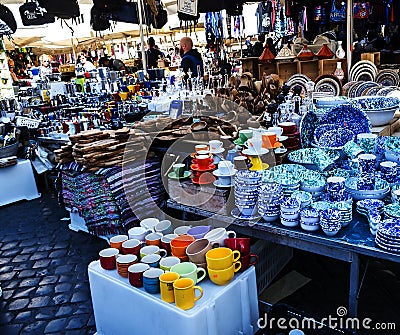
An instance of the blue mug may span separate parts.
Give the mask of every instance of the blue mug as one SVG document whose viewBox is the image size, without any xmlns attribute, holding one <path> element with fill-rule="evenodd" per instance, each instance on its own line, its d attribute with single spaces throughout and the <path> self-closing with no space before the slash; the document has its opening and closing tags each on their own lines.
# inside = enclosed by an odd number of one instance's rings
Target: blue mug
<svg viewBox="0 0 400 335">
<path fill-rule="evenodd" d="M 165 272 L 161 269 L 157 268 L 150 268 L 143 273 L 143 286 L 146 292 L 150 293 L 151 294 L 155 294 L 160 293 L 160 286 L 159 277 Z"/>
<path fill-rule="evenodd" d="M 142 256 L 141 262 L 147 264 L 151 267 L 153 268 L 157 268 L 159 267 L 159 263 L 162 257 L 158 254 L 150 254 L 143 257 Z"/>
</svg>

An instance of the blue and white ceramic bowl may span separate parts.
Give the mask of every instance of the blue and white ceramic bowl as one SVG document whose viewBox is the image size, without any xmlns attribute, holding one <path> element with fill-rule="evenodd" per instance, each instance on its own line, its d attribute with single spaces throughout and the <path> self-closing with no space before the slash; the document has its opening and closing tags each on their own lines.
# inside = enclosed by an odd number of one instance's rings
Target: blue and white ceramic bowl
<svg viewBox="0 0 400 335">
<path fill-rule="evenodd" d="M 313 162 L 313 157 L 320 154 L 321 152 L 325 152 L 330 158 L 332 160 L 336 162 L 340 155 L 334 150 L 326 150 L 318 148 L 303 148 L 305 149 L 300 149 L 293 151 L 288 154 L 288 160 L 294 163 L 299 164 L 309 169 L 314 170 L 318 169 L 316 165 Z"/>
<path fill-rule="evenodd" d="M 291 219 L 285 219 L 281 218 L 281 223 L 283 226 L 290 227 L 294 227 L 298 226 L 299 222 L 299 220 L 297 219 L 289 220 Z"/>
<path fill-rule="evenodd" d="M 350 159 L 354 159 L 358 157 L 358 155 L 365 153 L 363 149 L 356 143 L 352 140 L 353 141 L 349 141 L 344 145 L 343 150 L 343 151 Z"/>
<path fill-rule="evenodd" d="M 352 141 L 354 140 L 355 136 L 355 135 L 350 129 L 342 128 L 337 128 L 336 130 L 332 130 L 328 131 L 322 135 L 317 143 L 319 147 L 324 148 L 343 148 L 343 147 L 347 142 Z"/>
<path fill-rule="evenodd" d="M 373 199 L 383 199 L 389 194 L 390 190 L 390 185 L 384 180 L 377 177 L 375 181 L 375 185 L 373 190 L 358 190 L 357 185 L 357 177 L 351 177 L 346 180 L 345 186 L 346 190 L 350 193 L 354 200 Z"/>
<path fill-rule="evenodd" d="M 330 131 L 336 131 L 338 128 L 339 127 L 335 124 L 324 124 L 317 126 L 315 130 L 314 131 L 314 139 L 315 143 L 319 143 L 320 138 L 327 132 Z"/>
<path fill-rule="evenodd" d="M 288 212 L 299 211 L 300 209 L 300 204 L 297 199 L 289 198 L 285 198 L 281 203 L 281 210 Z"/>
</svg>

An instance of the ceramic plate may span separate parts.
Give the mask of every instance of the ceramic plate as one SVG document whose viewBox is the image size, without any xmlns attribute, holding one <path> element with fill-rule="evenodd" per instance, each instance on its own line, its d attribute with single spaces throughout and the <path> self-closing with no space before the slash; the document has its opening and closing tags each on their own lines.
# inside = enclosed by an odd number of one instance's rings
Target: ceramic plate
<svg viewBox="0 0 400 335">
<path fill-rule="evenodd" d="M 377 95 L 380 96 L 385 96 L 389 93 L 398 89 L 398 87 L 396 86 L 387 86 L 389 87 L 384 87 L 377 92 Z"/>
<path fill-rule="evenodd" d="M 229 188 L 233 187 L 232 183 L 231 185 L 225 185 L 221 184 L 219 180 L 217 180 L 213 182 L 214 186 L 221 188 Z"/>
<path fill-rule="evenodd" d="M 398 73 L 396 71 L 389 69 L 384 69 L 379 72 L 376 78 L 376 82 L 379 83 L 384 86 L 398 86 L 400 81 Z"/>
<path fill-rule="evenodd" d="M 348 96 L 349 89 L 355 84 L 356 84 L 358 83 L 354 81 L 350 81 L 343 85 L 342 90 L 342 95 L 347 96 Z"/>
<path fill-rule="evenodd" d="M 186 171 L 185 170 L 184 175 L 185 176 L 179 177 L 173 172 L 170 172 L 168 175 L 169 178 L 174 179 L 185 179 L 190 177 L 191 176 L 191 172 L 190 171 Z"/>
<path fill-rule="evenodd" d="M 362 96 L 366 90 L 370 88 L 379 86 L 380 85 L 376 83 L 371 81 L 367 81 L 363 82 L 357 87 L 355 95 L 358 97 Z"/>
<path fill-rule="evenodd" d="M 318 126 L 320 122 L 318 117 L 317 114 L 312 111 L 308 111 L 302 118 L 301 122 L 300 123 L 300 136 L 301 144 L 303 148 L 307 148 L 311 147 L 311 143 L 313 139 L 314 133 L 314 131 Z"/>
<path fill-rule="evenodd" d="M 364 61 L 360 61 L 353 65 L 352 69 L 350 70 L 349 79 L 351 81 L 357 81 L 359 80 L 354 78 L 355 74 L 360 72 L 360 70 L 365 70 L 367 69 L 371 71 L 373 77 L 372 80 L 373 81 L 378 73 L 378 72 L 377 68 L 373 62 L 366 60 L 362 60 Z"/>
</svg>

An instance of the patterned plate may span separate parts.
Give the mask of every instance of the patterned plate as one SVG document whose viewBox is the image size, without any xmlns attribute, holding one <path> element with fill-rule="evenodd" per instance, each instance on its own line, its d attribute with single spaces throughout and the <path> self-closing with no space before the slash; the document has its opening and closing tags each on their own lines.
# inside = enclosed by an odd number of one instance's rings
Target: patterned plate
<svg viewBox="0 0 400 335">
<path fill-rule="evenodd" d="M 374 81 L 375 79 L 374 75 L 372 74 L 370 70 L 366 69 L 362 69 L 353 76 L 354 80 L 359 81 Z"/>
<path fill-rule="evenodd" d="M 362 82 L 357 82 L 351 86 L 348 91 L 348 96 L 349 98 L 353 98 L 356 97 L 356 93 L 359 86 L 362 85 Z"/>
<path fill-rule="evenodd" d="M 363 93 L 363 96 L 373 96 L 377 95 L 377 93 L 382 87 L 382 85 L 378 84 L 378 86 L 374 87 L 370 87 L 366 89 Z"/>
<path fill-rule="evenodd" d="M 396 86 L 399 84 L 400 80 L 398 72 L 394 70 L 388 69 L 386 69 L 379 72 L 376 78 L 376 82 L 381 84 L 384 86 Z"/>
<path fill-rule="evenodd" d="M 366 90 L 370 88 L 379 86 L 380 85 L 372 81 L 364 81 L 366 82 L 362 82 L 361 85 L 358 86 L 355 95 L 356 93 L 356 97 L 359 97 L 363 95 Z"/>
<path fill-rule="evenodd" d="M 340 95 L 342 87 L 341 81 L 335 76 L 333 75 L 326 74 L 318 77 L 315 81 L 315 89 L 313 89 L 317 92 L 323 92 L 323 89 L 328 92 L 331 92 L 336 96 Z"/>
<path fill-rule="evenodd" d="M 378 73 L 378 72 L 377 68 L 373 62 L 366 60 L 362 61 L 360 61 L 353 65 L 352 69 L 350 70 L 349 79 L 351 81 L 358 81 L 358 79 L 356 79 L 355 74 L 361 71 L 362 73 L 366 71 L 370 72 L 372 77 L 372 81 L 374 80 Z"/>
<path fill-rule="evenodd" d="M 319 124 L 320 122 L 318 116 L 312 111 L 308 111 L 303 117 L 300 123 L 300 136 L 301 144 L 303 148 L 307 148 L 311 147 L 311 143 L 313 139 L 314 133 L 314 131 Z"/>
<path fill-rule="evenodd" d="M 396 90 L 399 88 L 396 86 L 386 86 L 388 87 L 384 87 L 377 92 L 377 95 L 380 96 L 385 96 L 391 92 Z"/>
<path fill-rule="evenodd" d="M 355 84 L 358 82 L 352 81 L 349 82 L 343 85 L 342 90 L 342 95 L 344 96 L 348 96 L 349 89 Z"/>
</svg>

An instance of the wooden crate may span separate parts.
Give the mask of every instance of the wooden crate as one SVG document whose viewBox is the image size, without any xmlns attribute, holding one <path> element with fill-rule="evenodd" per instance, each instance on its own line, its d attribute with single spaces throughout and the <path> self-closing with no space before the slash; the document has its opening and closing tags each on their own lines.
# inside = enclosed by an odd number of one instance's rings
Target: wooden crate
<svg viewBox="0 0 400 335">
<path fill-rule="evenodd" d="M 276 67 L 277 65 L 277 73 L 279 76 L 281 81 L 285 82 L 293 75 L 297 73 L 297 62 L 277 62 Z"/>
<path fill-rule="evenodd" d="M 367 60 L 372 62 L 377 66 L 381 64 L 381 57 L 380 52 L 370 52 L 366 53 L 362 53 L 361 56 L 361 60 Z"/>
<path fill-rule="evenodd" d="M 297 64 L 297 69 L 298 73 L 303 74 L 310 78 L 311 80 L 315 80 L 319 75 L 319 71 L 318 60 L 311 60 L 307 61 L 298 61 Z"/>
<path fill-rule="evenodd" d="M 260 75 L 258 65 L 258 57 L 248 57 L 246 58 L 242 58 L 238 59 L 242 62 L 242 73 L 247 72 L 248 72 L 252 73 L 254 78 L 259 78 Z"/>
<path fill-rule="evenodd" d="M 341 62 L 342 64 L 342 69 L 344 70 L 345 78 L 347 78 L 347 60 L 345 59 L 325 59 L 323 60 L 319 60 L 318 63 L 319 71 L 319 75 L 328 74 L 333 74 L 337 67 L 337 62 Z"/>
<path fill-rule="evenodd" d="M 273 74 L 277 74 L 277 72 L 276 63 L 261 63 L 263 64 L 258 64 L 258 69 L 260 81 L 262 78 L 264 73 L 268 74 L 266 75 Z"/>
</svg>

